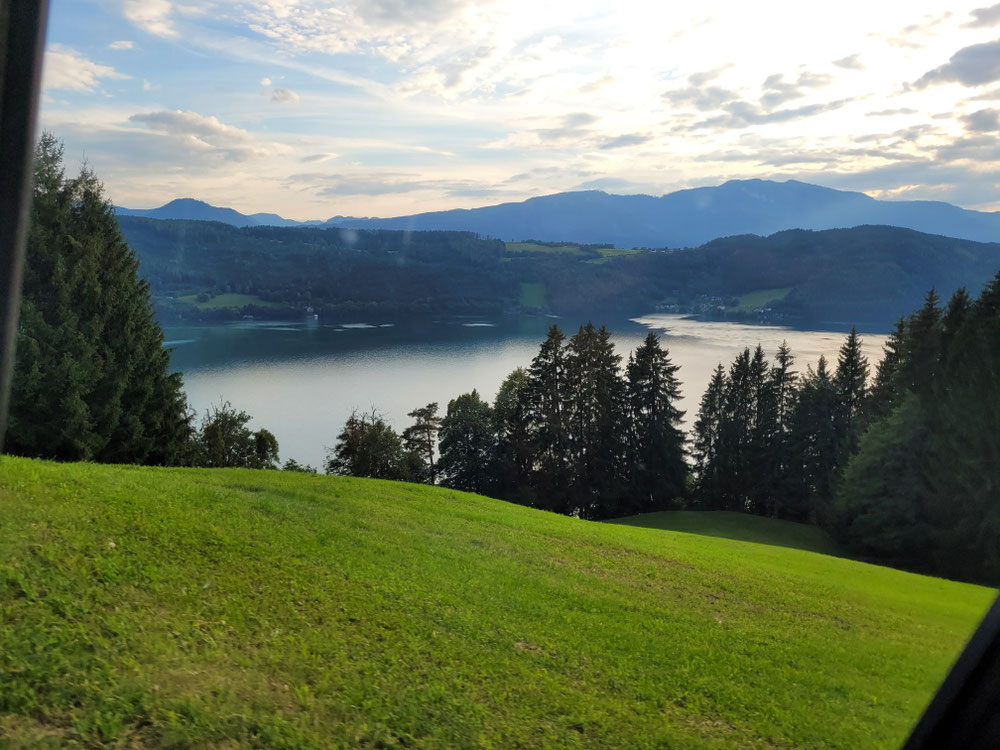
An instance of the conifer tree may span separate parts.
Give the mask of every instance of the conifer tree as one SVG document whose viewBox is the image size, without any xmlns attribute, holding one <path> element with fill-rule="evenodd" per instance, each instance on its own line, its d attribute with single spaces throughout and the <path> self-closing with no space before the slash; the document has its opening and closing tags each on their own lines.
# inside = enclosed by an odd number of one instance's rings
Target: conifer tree
<svg viewBox="0 0 1000 750">
<path fill-rule="evenodd" d="M 628 427 L 626 431 L 626 464 L 629 474 L 630 506 L 626 512 L 640 513 L 666 509 L 685 494 L 688 469 L 685 459 L 685 437 L 680 427 L 684 413 L 675 406 L 681 395 L 677 374 L 679 367 L 671 362 L 668 351 L 662 348 L 656 335 L 652 331 L 628 360 L 626 398 Z"/>
<path fill-rule="evenodd" d="M 624 387 L 619 371 L 621 358 L 615 351 L 607 328 L 595 329 L 592 323 L 586 323 L 569 341 L 567 360 L 567 431 L 569 439 L 574 512 L 585 518 L 602 518 L 616 515 L 622 492 L 621 462 L 623 447 L 623 425 Z"/>
<path fill-rule="evenodd" d="M 114 213 L 96 177 L 85 169 L 76 178 L 67 178 L 62 167 L 63 149 L 53 136 L 44 133 L 36 149 L 35 180 L 23 289 L 23 297 L 7 447 L 13 453 L 65 460 L 173 464 L 190 460 L 192 430 L 179 375 L 169 373 L 169 352 L 163 349 L 163 334 L 152 315 L 147 284 L 138 277 L 138 261 L 121 236 Z"/>
<path fill-rule="evenodd" d="M 573 508 L 569 492 L 570 481 L 569 460 L 570 445 L 567 420 L 567 408 L 568 392 L 566 367 L 565 336 L 558 326 L 552 325 L 529 369 L 528 410 L 532 451 L 534 456 L 533 485 L 538 507 L 565 514 L 571 513 Z"/>
<path fill-rule="evenodd" d="M 440 457 L 438 463 L 442 484 L 447 487 L 464 491 L 486 494 L 492 493 L 496 444 L 492 413 L 489 405 L 481 399 L 477 391 L 473 390 L 449 402 L 446 415 L 441 421 L 440 436 Z"/>
<path fill-rule="evenodd" d="M 925 299 L 925 304 L 908 319 L 906 328 L 905 345 L 899 368 L 899 389 L 912 391 L 923 397 L 930 396 L 937 373 L 941 348 L 942 325 L 938 294 L 932 288 Z"/>
<path fill-rule="evenodd" d="M 838 354 L 838 363 L 834 378 L 834 383 L 840 403 L 839 421 L 842 433 L 842 442 L 837 464 L 842 466 L 848 455 L 854 451 L 863 424 L 862 412 L 866 402 L 868 387 L 869 364 L 861 349 L 862 342 L 857 333 L 856 326 L 852 328 Z"/>
<path fill-rule="evenodd" d="M 498 497 L 525 505 L 534 505 L 535 499 L 531 486 L 532 452 L 530 425 L 530 376 L 524 368 L 516 368 L 501 384 L 493 405 L 494 426 L 497 437 L 497 454 L 495 484 Z"/>
<path fill-rule="evenodd" d="M 720 432 L 721 503 L 723 509 L 744 512 L 750 510 L 752 487 L 753 432 L 755 421 L 755 393 L 750 351 L 747 347 L 732 363 L 726 383 Z"/>
<path fill-rule="evenodd" d="M 696 422 L 694 426 L 693 455 L 695 463 L 696 497 L 699 506 L 705 509 L 722 509 L 724 505 L 723 496 L 723 460 L 721 454 L 723 450 L 722 432 L 727 384 L 726 372 L 721 362 L 715 370 L 708 386 L 702 397 Z"/>
<path fill-rule="evenodd" d="M 866 422 L 871 423 L 888 415 L 899 402 L 900 369 L 906 346 L 906 318 L 901 318 L 896 321 L 894 329 L 889 333 L 887 340 L 883 347 L 883 355 L 876 368 L 876 372 L 866 407 Z"/>
<path fill-rule="evenodd" d="M 788 513 L 788 502 L 794 491 L 790 479 L 795 464 L 790 442 L 791 420 L 797 396 L 798 373 L 793 369 L 794 357 L 787 342 L 783 341 L 776 353 L 774 362 L 770 369 L 771 421 L 773 431 L 764 466 L 768 492 L 767 507 L 762 510 L 767 515 L 784 518 Z"/>
<path fill-rule="evenodd" d="M 829 497 L 839 455 L 840 435 L 838 424 L 839 400 L 836 387 L 829 373 L 826 357 L 820 356 L 815 372 L 810 366 L 802 381 L 791 420 L 789 439 L 794 461 L 791 475 L 793 490 L 788 497 L 789 515 L 792 520 L 817 520 Z"/>
</svg>

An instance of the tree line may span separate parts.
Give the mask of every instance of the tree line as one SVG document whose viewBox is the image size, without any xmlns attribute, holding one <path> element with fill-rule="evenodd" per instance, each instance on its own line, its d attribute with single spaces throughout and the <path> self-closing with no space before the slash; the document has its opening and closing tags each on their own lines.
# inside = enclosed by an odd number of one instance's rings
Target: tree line
<svg viewBox="0 0 1000 750">
<path fill-rule="evenodd" d="M 622 375 L 622 357 L 615 352 L 608 329 L 587 323 L 570 339 L 554 324 L 528 369 L 518 368 L 505 378 L 492 405 L 475 390 L 452 399 L 442 417 L 435 402 L 409 413 L 414 422 L 399 435 L 374 411 L 350 416 L 325 465 L 330 473 L 436 483 L 583 518 L 600 519 L 675 507 L 685 495 L 688 471 L 684 457 L 684 434 L 680 428 L 678 369 L 652 332 L 628 359 Z"/>
</svg>

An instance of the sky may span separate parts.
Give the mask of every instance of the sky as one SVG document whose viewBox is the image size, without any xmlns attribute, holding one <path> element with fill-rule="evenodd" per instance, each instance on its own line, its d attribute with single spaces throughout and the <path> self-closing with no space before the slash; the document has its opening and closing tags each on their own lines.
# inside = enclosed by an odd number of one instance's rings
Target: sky
<svg viewBox="0 0 1000 750">
<path fill-rule="evenodd" d="M 642 0 L 343 0 L 51 0 L 40 125 L 63 140 L 69 169 L 85 162 L 102 180 L 114 204 L 146 209 L 186 196 L 249 213 L 265 211 L 300 220 L 337 216 L 386 216 L 487 205 L 569 190 L 659 194 L 736 179 L 796 179 L 887 199 L 932 199 L 984 210 L 1000 209 L 1000 5 L 956 2 L 734 2 L 715 0 L 680 4 Z"/>
</svg>

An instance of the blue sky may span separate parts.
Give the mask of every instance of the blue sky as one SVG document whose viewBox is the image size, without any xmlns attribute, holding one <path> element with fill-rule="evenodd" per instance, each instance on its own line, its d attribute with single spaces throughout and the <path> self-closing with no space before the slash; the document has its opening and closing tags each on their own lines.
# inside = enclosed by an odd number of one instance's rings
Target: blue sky
<svg viewBox="0 0 1000 750">
<path fill-rule="evenodd" d="M 937 199 L 986 210 L 1000 208 L 1000 4 L 923 2 L 701 2 L 673 8 L 671 3 L 520 0 L 229 0 L 52 0 L 41 123 L 64 141 L 70 167 L 86 159 L 117 205 L 148 208 L 178 197 L 194 197 L 247 212 L 273 211 L 295 219 L 324 219 L 336 215 L 379 216 L 489 204 L 578 188 L 655 194 L 737 178 L 798 179 L 886 198 Z"/>
</svg>

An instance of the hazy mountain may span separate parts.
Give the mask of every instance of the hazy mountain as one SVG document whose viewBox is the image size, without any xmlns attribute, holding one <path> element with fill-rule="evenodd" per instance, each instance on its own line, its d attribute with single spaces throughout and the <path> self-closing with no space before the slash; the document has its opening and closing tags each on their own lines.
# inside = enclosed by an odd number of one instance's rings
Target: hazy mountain
<svg viewBox="0 0 1000 750">
<path fill-rule="evenodd" d="M 595 191 L 561 193 L 475 209 L 458 209 L 391 218 L 360 218 L 336 216 L 321 225 L 359 229 L 442 230 L 468 231 L 509 241 L 528 239 L 612 244 L 621 247 L 693 247 L 720 237 L 745 234 L 767 235 L 793 228 L 820 230 L 868 225 L 898 226 L 932 234 L 985 242 L 1000 241 L 1000 213 L 966 210 L 947 203 L 926 201 L 879 201 L 861 193 L 836 190 L 795 181 L 733 180 L 719 186 L 682 190 L 659 197 L 643 195 L 616 195 Z M 228 208 L 219 208 L 191 199 L 177 199 L 158 209 L 142 210 L 118 209 L 119 214 L 165 219 L 190 219 L 219 221 L 236 226 L 272 225 L 277 226 L 316 225 L 322 222 L 297 222 L 272 214 L 245 215 Z"/>
<path fill-rule="evenodd" d="M 202 201 L 188 198 L 180 198 L 154 209 L 130 209 L 116 206 L 116 213 L 121 216 L 135 216 L 158 219 L 171 219 L 215 221 L 239 227 L 252 226 L 297 226 L 305 223 L 287 219 L 272 213 L 243 214 L 231 208 L 213 206 Z M 312 224 L 319 222 L 308 222 Z"/>
<path fill-rule="evenodd" d="M 506 240 L 536 239 L 615 244 L 620 247 L 694 247 L 716 238 L 741 234 L 767 235 L 793 228 L 821 230 L 873 224 L 903 227 L 928 233 L 978 241 L 1000 241 L 1000 214 L 962 209 L 947 203 L 924 201 L 880 201 L 860 193 L 840 191 L 795 181 L 735 180 L 719 186 L 678 191 L 659 197 L 640 195 L 613 195 L 598 191 L 563 193 L 475 209 L 462 209 L 385 219 L 332 218 L 327 225 L 356 228 L 467 230 Z"/>
</svg>

